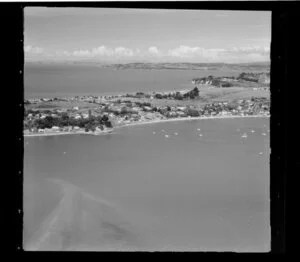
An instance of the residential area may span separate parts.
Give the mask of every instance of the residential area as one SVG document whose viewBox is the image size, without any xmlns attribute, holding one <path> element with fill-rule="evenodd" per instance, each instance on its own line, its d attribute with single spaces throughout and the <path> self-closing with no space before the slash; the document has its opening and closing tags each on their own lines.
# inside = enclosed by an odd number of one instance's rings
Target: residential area
<svg viewBox="0 0 300 262">
<path fill-rule="evenodd" d="M 98 134 L 111 130 L 115 127 L 131 124 L 178 118 L 209 117 L 242 116 L 269 116 L 270 102 L 268 98 L 264 97 L 252 97 L 249 99 L 237 99 L 230 101 L 224 101 L 207 103 L 203 104 L 198 102 L 201 97 L 199 90 L 196 86 L 195 88 L 187 92 L 157 93 L 154 94 L 137 92 L 136 94 L 117 95 L 107 96 L 80 96 L 65 98 L 49 98 L 29 99 L 25 101 L 24 122 L 24 134 L 47 133 L 60 132 L 77 133 Z M 176 100 L 178 103 L 172 104 L 164 103 L 169 99 Z M 149 98 L 151 102 L 145 102 L 142 98 Z M 184 101 L 191 103 L 189 104 L 179 103 Z M 159 100 L 161 103 L 154 103 Z"/>
</svg>

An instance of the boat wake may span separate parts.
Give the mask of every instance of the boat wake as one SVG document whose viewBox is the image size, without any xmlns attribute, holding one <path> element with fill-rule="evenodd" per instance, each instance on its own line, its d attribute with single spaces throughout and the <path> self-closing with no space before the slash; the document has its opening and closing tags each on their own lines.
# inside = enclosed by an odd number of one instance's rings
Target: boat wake
<svg viewBox="0 0 300 262">
<path fill-rule="evenodd" d="M 116 206 L 102 199 L 96 197 L 86 192 L 80 188 L 65 181 L 53 178 L 52 182 L 56 183 L 62 188 L 64 195 L 58 205 L 42 223 L 40 228 L 34 235 L 30 244 L 23 249 L 28 250 L 47 250 L 51 251 L 64 250 L 106 250 L 139 250 L 139 246 L 142 242 L 140 238 L 141 232 L 134 226 L 126 220 L 122 214 L 118 211 Z"/>
</svg>

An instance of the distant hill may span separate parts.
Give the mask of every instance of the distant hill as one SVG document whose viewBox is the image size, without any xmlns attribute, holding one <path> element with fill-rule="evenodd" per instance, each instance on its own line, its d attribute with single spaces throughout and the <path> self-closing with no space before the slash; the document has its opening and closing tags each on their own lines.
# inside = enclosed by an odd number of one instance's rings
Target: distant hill
<svg viewBox="0 0 300 262">
<path fill-rule="evenodd" d="M 37 64 L 52 64 L 83 65 L 88 65 L 101 67 L 106 68 L 112 68 L 117 70 L 134 69 L 160 70 L 164 69 L 168 69 L 170 70 L 174 69 L 181 70 L 226 70 L 249 71 L 270 71 L 270 62 L 263 62 L 241 63 L 234 64 L 220 63 L 186 63 L 188 62 L 180 63 L 178 62 L 174 63 L 164 62 L 156 63 L 142 62 L 120 63 L 110 63 L 102 61 L 44 61 L 42 62 L 26 62 L 25 66 L 26 65 Z"/>
<path fill-rule="evenodd" d="M 262 63 L 259 62 L 255 63 L 243 63 L 237 64 L 215 63 L 137 63 L 115 64 L 105 65 L 105 67 L 117 69 L 121 70 L 128 69 L 155 69 L 153 70 L 162 69 L 169 69 L 192 70 L 228 70 L 249 71 L 258 70 L 269 71 L 270 66 L 270 62 L 266 62 Z"/>
</svg>

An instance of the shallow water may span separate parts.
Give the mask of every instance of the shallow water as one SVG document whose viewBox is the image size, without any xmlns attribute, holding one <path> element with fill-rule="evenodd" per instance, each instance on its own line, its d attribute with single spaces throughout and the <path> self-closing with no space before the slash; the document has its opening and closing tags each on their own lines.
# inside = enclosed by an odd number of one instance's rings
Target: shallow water
<svg viewBox="0 0 300 262">
<path fill-rule="evenodd" d="M 28 249 L 55 250 L 205 250 L 266 251 L 270 249 L 269 201 L 269 118 L 249 118 L 247 119 L 225 119 L 162 123 L 118 129 L 115 133 L 102 136 L 87 136 L 81 135 L 25 138 L 24 175 L 24 247 Z M 247 132 L 247 138 L 240 137 Z"/>
</svg>

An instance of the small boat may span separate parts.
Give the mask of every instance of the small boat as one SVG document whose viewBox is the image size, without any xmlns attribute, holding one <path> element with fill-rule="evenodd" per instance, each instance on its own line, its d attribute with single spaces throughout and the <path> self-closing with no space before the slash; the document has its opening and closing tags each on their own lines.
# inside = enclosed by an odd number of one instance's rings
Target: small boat
<svg viewBox="0 0 300 262">
<path fill-rule="evenodd" d="M 200 131 L 202 129 L 199 128 L 196 130 Z"/>
<path fill-rule="evenodd" d="M 255 133 L 255 130 L 251 130 L 252 133 Z"/>
<path fill-rule="evenodd" d="M 247 138 L 247 134 L 245 133 L 240 137 L 245 138 Z"/>
<path fill-rule="evenodd" d="M 263 136 L 266 136 L 266 133 L 262 133 Z"/>
<path fill-rule="evenodd" d="M 168 136 L 170 135 L 165 135 L 166 138 L 170 137 Z"/>
<path fill-rule="evenodd" d="M 178 135 L 177 131 L 176 133 L 175 131 L 174 135 Z"/>
<path fill-rule="evenodd" d="M 259 155 L 262 155 L 263 153 L 264 152 L 260 152 Z"/>
<path fill-rule="evenodd" d="M 199 134 L 199 136 L 204 136 L 201 134 Z"/>
<path fill-rule="evenodd" d="M 156 132 L 153 132 L 153 134 L 156 134 Z"/>
</svg>

